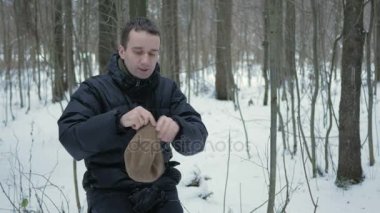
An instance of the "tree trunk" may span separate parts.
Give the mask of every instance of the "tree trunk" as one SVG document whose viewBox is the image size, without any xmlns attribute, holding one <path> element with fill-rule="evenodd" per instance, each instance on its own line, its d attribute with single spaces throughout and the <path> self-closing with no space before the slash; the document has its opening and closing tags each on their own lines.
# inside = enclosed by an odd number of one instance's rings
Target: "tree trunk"
<svg viewBox="0 0 380 213">
<path fill-rule="evenodd" d="M 4 28 L 2 32 L 3 32 L 2 38 L 3 44 L 4 63 L 5 69 L 5 104 L 5 121 L 4 119 L 5 125 L 6 125 L 8 121 L 8 109 L 10 114 L 13 121 L 16 118 L 13 114 L 12 108 L 13 96 L 11 73 L 10 72 L 12 64 L 12 45 L 10 41 L 10 26 L 11 28 L 9 21 L 6 21 L 6 9 L 2 0 L 1 3 L 1 17 L 2 25 Z M 8 97 L 8 93 L 9 95 L 9 100 Z"/>
<path fill-rule="evenodd" d="M 116 28 L 117 24 L 117 17 L 115 5 L 115 2 L 110 0 L 98 0 L 99 2 L 98 8 L 99 14 L 99 32 L 98 47 L 99 69 L 99 73 L 107 73 L 107 64 L 113 53 L 117 52 L 117 34 L 116 36 L 117 30 Z"/>
<path fill-rule="evenodd" d="M 269 4 L 267 0 L 264 0 L 264 10 L 263 14 L 264 30 L 264 39 L 262 44 L 263 46 L 263 53 L 264 51 L 263 58 L 263 66 L 262 73 L 264 80 L 264 89 L 265 87 L 264 93 L 263 106 L 267 106 L 268 104 L 268 98 L 269 82 L 268 73 L 269 53 L 268 46 L 269 46 L 268 42 L 269 24 Z"/>
<path fill-rule="evenodd" d="M 375 19 L 375 54 L 374 52 L 375 57 L 374 61 L 375 67 L 375 71 L 376 81 L 379 82 L 380 82 L 380 0 L 375 0 L 374 2 L 375 7 L 374 11 Z"/>
<path fill-rule="evenodd" d="M 269 187 L 267 213 L 273 213 L 275 209 L 276 180 L 277 151 L 277 103 L 278 105 L 277 91 L 279 83 L 278 77 L 280 72 L 281 67 L 281 63 L 282 51 L 278 50 L 278 48 L 282 42 L 282 36 L 281 32 L 282 24 L 282 1 L 272 0 L 268 0 L 269 24 L 269 58 L 270 80 L 270 86 L 271 96 L 270 100 L 271 110 L 270 138 L 270 164 Z"/>
<path fill-rule="evenodd" d="M 318 51 L 318 21 L 319 17 L 318 12 L 318 5 L 316 1 L 317 0 L 311 0 L 313 19 L 313 57 L 314 79 L 314 90 L 311 102 L 311 107 L 310 126 L 311 148 L 312 153 L 311 154 L 312 156 L 311 161 L 312 165 L 313 177 L 315 178 L 317 173 L 316 156 L 316 149 L 315 128 L 315 111 L 316 103 L 319 91 L 319 67 L 318 60 L 319 62 Z"/>
<path fill-rule="evenodd" d="M 83 61 L 83 77 L 86 79 L 92 76 L 92 72 L 91 59 L 89 45 L 90 27 L 90 18 L 91 20 L 90 12 L 91 14 L 90 9 L 91 5 L 89 1 L 90 0 L 83 0 L 83 27 L 83 33 L 79 35 L 83 35 L 82 38 L 83 45 L 81 57 Z M 78 81 L 81 82 L 81 81 L 82 80 Z"/>
<path fill-rule="evenodd" d="M 40 40 L 38 31 L 39 21 L 38 23 L 39 7 L 39 1 L 37 0 L 34 1 L 35 8 L 34 21 L 35 25 L 34 34 L 36 44 L 36 51 L 35 49 L 36 54 L 35 58 L 37 63 L 37 88 L 38 98 L 41 102 L 42 98 L 41 93 L 41 72 L 40 53 Z"/>
<path fill-rule="evenodd" d="M 31 88 L 31 80 L 32 82 L 31 76 L 28 72 L 27 70 L 29 70 L 28 61 L 34 61 L 34 54 L 33 41 L 34 40 L 27 42 L 31 44 L 28 45 L 26 41 L 28 41 L 26 39 L 22 39 L 23 43 L 23 48 L 30 46 L 31 47 L 29 59 L 26 59 L 29 57 L 24 57 L 23 73 L 26 73 L 26 92 L 27 108 L 25 113 L 28 113 L 31 107 L 31 98 L 30 94 Z M 21 9 L 22 14 L 22 19 L 21 19 L 24 26 L 24 34 L 22 37 L 28 38 L 30 36 L 34 36 L 33 32 L 35 28 L 35 27 L 31 13 L 31 7 L 32 1 L 26 1 L 28 2 L 23 2 Z M 32 70 L 32 76 L 34 73 L 35 67 L 33 65 Z M 26 54 L 27 54 L 25 48 L 22 52 Z"/>
<path fill-rule="evenodd" d="M 54 72 L 53 93 L 52 102 L 58 102 L 62 100 L 64 95 L 63 64 L 64 64 L 63 59 L 63 34 L 62 11 L 62 2 L 58 0 L 55 0 L 54 3 L 54 39 L 53 43 L 54 47 L 52 51 L 53 59 Z"/>
<path fill-rule="evenodd" d="M 24 69 L 25 60 L 24 55 L 24 40 L 25 26 L 23 22 L 24 21 L 23 16 L 24 15 L 22 10 L 23 4 L 21 0 L 17 0 L 14 2 L 15 20 L 16 29 L 17 47 L 17 74 L 19 95 L 20 107 L 23 108 L 24 106 L 23 88 L 22 77 L 22 73 Z"/>
<path fill-rule="evenodd" d="M 170 78 L 176 82 L 179 87 L 180 83 L 179 75 L 180 71 L 179 49 L 178 32 L 178 6 L 177 0 L 166 0 L 162 2 L 162 34 L 161 39 L 162 43 L 161 48 L 161 72 L 166 76 Z"/>
<path fill-rule="evenodd" d="M 72 94 L 75 86 L 75 70 L 73 58 L 74 54 L 73 47 L 73 28 L 72 7 L 72 0 L 65 0 L 65 58 L 65 68 L 66 80 L 69 93 L 70 94 Z"/>
<path fill-rule="evenodd" d="M 364 179 L 361 163 L 360 123 L 360 102 L 361 80 L 361 70 L 363 54 L 364 35 L 363 32 L 363 0 L 348 0 L 345 2 L 344 13 L 343 38 L 342 67 L 341 76 L 341 96 L 339 108 L 339 158 L 336 184 L 343 187 L 347 185 L 359 183 Z"/>
<path fill-rule="evenodd" d="M 306 18 L 306 9 L 304 5 L 305 4 L 304 1 L 306 0 L 301 0 L 300 10 L 300 19 L 299 17 L 300 23 L 300 28 L 299 26 L 300 34 L 300 39 L 299 43 L 300 47 L 299 53 L 299 57 L 298 61 L 302 79 L 301 77 L 300 82 L 305 75 L 305 68 L 307 53 L 307 48 L 306 41 L 307 43 L 306 34 L 304 31 L 307 27 Z M 303 85 L 302 82 L 301 85 Z M 303 88 L 303 86 L 300 87 Z"/>
<path fill-rule="evenodd" d="M 368 139 L 369 161 L 369 166 L 373 166 L 375 162 L 373 144 L 373 135 L 372 131 L 373 129 L 372 124 L 373 118 L 372 120 L 373 110 L 373 100 L 374 98 L 372 82 L 371 61 L 371 38 L 373 26 L 374 8 L 374 1 L 370 0 L 371 4 L 370 5 L 370 19 L 368 32 L 366 34 L 366 63 L 367 77 L 368 99 L 368 122 L 367 120 L 368 128 Z"/>
<path fill-rule="evenodd" d="M 217 30 L 216 53 L 216 74 L 215 78 L 216 98 L 219 100 L 234 100 L 234 81 L 232 73 L 231 51 L 231 47 L 232 13 L 232 1 L 228 0 L 218 0 L 216 5 L 217 17 Z"/>
<path fill-rule="evenodd" d="M 130 19 L 137 17 L 146 17 L 147 15 L 147 0 L 129 0 L 129 15 Z"/>
<path fill-rule="evenodd" d="M 192 76 L 191 72 L 192 68 L 191 64 L 192 58 L 192 45 L 190 44 L 194 44 L 191 42 L 192 32 L 193 19 L 194 7 L 194 0 L 190 0 L 189 2 L 188 0 L 189 16 L 188 14 L 187 33 L 187 55 L 186 74 L 186 83 L 188 94 L 187 92 L 187 97 L 188 103 L 190 103 L 191 97 L 191 76 Z"/>
<path fill-rule="evenodd" d="M 295 104 L 294 85 L 295 75 L 297 74 L 295 60 L 295 50 L 296 46 L 295 39 L 295 30 L 296 28 L 295 23 L 296 19 L 295 10 L 295 2 L 291 1 L 286 1 L 286 17 L 285 22 L 286 20 L 285 35 L 285 62 L 287 71 L 286 72 L 288 76 L 289 90 L 291 101 L 291 119 L 293 130 L 293 149 L 292 153 L 295 154 L 297 151 L 297 130 L 296 121 Z"/>
<path fill-rule="evenodd" d="M 335 74 L 336 66 L 336 58 L 338 46 L 338 42 L 342 39 L 342 34 L 340 34 L 335 40 L 333 46 L 332 53 L 332 57 L 330 65 L 330 70 L 328 74 L 327 85 L 327 98 L 328 98 L 327 102 L 329 114 L 329 121 L 328 126 L 326 131 L 325 142 L 324 153 L 325 151 L 325 173 L 328 173 L 329 167 L 329 162 L 328 158 L 329 154 L 329 136 L 332 128 L 333 118 L 333 114 L 334 110 L 332 101 L 331 96 L 331 89 L 333 77 L 332 77 L 334 72 Z"/>
</svg>

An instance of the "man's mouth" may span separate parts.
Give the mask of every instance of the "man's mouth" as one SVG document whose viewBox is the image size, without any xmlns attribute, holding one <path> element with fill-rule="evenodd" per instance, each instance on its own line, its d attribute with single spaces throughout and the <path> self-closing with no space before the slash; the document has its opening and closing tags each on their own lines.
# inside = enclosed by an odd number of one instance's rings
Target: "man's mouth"
<svg viewBox="0 0 380 213">
<path fill-rule="evenodd" d="M 139 68 L 139 71 L 143 72 L 147 72 L 148 70 L 149 69 Z"/>
</svg>

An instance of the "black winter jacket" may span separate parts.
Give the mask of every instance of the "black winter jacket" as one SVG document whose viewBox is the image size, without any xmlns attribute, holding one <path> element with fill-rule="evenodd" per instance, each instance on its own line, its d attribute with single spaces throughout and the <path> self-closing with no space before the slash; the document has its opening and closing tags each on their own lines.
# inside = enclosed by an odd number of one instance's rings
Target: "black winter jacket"
<svg viewBox="0 0 380 213">
<path fill-rule="evenodd" d="M 202 151 L 208 134 L 199 114 L 186 102 L 186 98 L 173 81 L 160 76 L 158 64 L 150 78 L 142 80 L 136 78 L 119 68 L 121 59 L 118 54 L 114 54 L 109 62 L 107 74 L 92 77 L 82 83 L 73 95 L 58 122 L 59 130 L 59 140 L 68 152 L 77 160 L 84 159 L 87 170 L 83 179 L 83 185 L 85 189 L 98 188 L 110 189 L 115 188 L 129 188 L 135 183 L 126 175 L 123 156 L 124 151 L 136 131 L 131 128 L 121 128 L 119 123 L 121 115 L 137 106 L 141 106 L 150 111 L 157 120 L 161 115 L 165 115 L 175 120 L 180 125 L 180 130 L 172 144 L 176 151 L 184 155 L 191 155 Z M 166 143 L 162 143 L 165 161 L 168 162 L 172 155 L 170 145 Z"/>
</svg>

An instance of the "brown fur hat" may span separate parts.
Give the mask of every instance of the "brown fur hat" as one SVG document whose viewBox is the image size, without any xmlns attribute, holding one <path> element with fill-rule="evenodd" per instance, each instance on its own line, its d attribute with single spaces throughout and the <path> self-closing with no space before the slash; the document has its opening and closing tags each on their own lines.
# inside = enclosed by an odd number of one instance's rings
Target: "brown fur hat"
<svg viewBox="0 0 380 213">
<path fill-rule="evenodd" d="M 131 140 L 128 145 L 124 153 L 124 159 L 127 175 L 128 173 L 129 177 L 138 182 L 142 182 L 147 183 L 152 182 L 156 180 L 163 174 L 165 169 L 163 155 L 161 150 L 160 141 L 158 138 L 157 133 L 154 127 L 149 122 L 149 124 L 139 129 L 136 134 Z"/>
</svg>

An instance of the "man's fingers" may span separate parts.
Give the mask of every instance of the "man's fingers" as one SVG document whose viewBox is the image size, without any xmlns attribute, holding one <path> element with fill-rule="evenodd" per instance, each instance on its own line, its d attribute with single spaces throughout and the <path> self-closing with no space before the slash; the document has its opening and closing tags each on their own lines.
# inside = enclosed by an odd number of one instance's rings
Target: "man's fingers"
<svg viewBox="0 0 380 213">
<path fill-rule="evenodd" d="M 155 120 L 153 116 L 151 116 L 153 115 L 149 116 L 149 122 L 154 126 L 156 126 L 157 125 Z"/>
<path fill-rule="evenodd" d="M 166 116 L 162 116 L 158 119 L 157 123 L 156 128 L 157 131 L 161 131 L 163 127 L 165 122 L 166 122 L 166 118 L 168 118 Z"/>
</svg>

